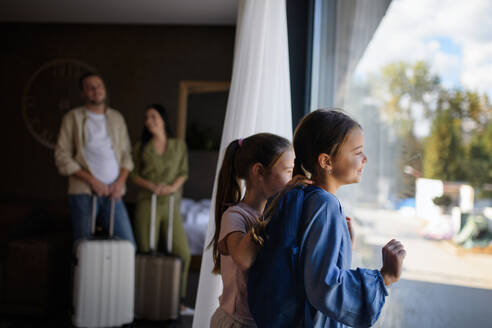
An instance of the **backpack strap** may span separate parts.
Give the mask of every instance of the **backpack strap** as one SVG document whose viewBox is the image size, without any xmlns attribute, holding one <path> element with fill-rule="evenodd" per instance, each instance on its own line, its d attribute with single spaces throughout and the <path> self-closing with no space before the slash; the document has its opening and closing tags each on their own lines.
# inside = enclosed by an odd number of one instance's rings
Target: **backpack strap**
<svg viewBox="0 0 492 328">
<path fill-rule="evenodd" d="M 315 314 L 316 310 L 310 303 L 305 292 L 304 283 L 304 277 L 303 264 L 301 260 L 301 256 L 303 248 L 307 238 L 307 233 L 310 229 L 312 222 L 309 222 L 306 226 L 305 223 L 307 222 L 301 222 L 301 227 L 299 230 L 299 238 L 301 241 L 299 245 L 298 264 L 302 279 L 302 284 L 300 284 L 302 288 L 302 294 L 304 297 L 304 327 L 309 328 L 314 327 L 314 323 L 313 318 Z M 306 195 L 306 191 L 304 188 L 304 197 L 303 204 L 310 195 Z"/>
</svg>

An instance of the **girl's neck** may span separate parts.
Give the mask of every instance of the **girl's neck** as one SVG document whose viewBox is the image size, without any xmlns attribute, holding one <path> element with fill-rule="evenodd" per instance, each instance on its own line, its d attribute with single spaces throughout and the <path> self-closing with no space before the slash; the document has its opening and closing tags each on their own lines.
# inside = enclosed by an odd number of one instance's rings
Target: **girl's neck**
<svg viewBox="0 0 492 328">
<path fill-rule="evenodd" d="M 242 198 L 242 202 L 246 204 L 257 211 L 261 213 L 263 213 L 263 211 L 267 202 L 268 198 L 256 191 L 251 188 L 247 188 L 243 200 Z"/>
<path fill-rule="evenodd" d="M 319 187 L 332 194 L 335 194 L 337 190 L 341 187 L 341 185 L 334 176 L 330 174 L 331 175 L 321 176 L 313 176 L 314 185 L 318 186 Z"/>
</svg>

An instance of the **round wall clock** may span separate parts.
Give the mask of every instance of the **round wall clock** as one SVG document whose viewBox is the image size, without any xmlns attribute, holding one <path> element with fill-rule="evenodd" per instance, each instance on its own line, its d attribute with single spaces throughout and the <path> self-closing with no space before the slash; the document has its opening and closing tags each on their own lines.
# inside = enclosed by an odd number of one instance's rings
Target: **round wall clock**
<svg viewBox="0 0 492 328">
<path fill-rule="evenodd" d="M 24 120 L 28 130 L 35 139 L 43 145 L 54 150 L 63 115 L 71 109 L 82 104 L 78 83 L 79 77 L 84 73 L 89 71 L 98 72 L 86 63 L 77 60 L 67 59 L 61 59 L 48 62 L 43 65 L 35 72 L 31 76 L 25 88 L 22 103 L 22 111 Z"/>
</svg>

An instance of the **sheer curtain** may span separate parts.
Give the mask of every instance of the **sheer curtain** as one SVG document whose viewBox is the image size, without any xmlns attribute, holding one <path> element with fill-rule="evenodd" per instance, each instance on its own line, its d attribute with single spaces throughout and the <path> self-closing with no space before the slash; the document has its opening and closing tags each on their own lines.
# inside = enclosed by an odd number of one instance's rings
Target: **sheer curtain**
<svg viewBox="0 0 492 328">
<path fill-rule="evenodd" d="M 367 105 L 358 105 L 364 101 L 362 94 L 355 93 L 351 85 L 353 74 L 381 21 L 387 12 L 392 0 L 314 0 L 313 45 L 311 85 L 311 110 L 324 107 L 339 107 L 345 109 L 362 124 L 366 138 L 364 147 L 370 159 L 366 167 L 362 183 L 343 187 L 336 194 L 346 205 L 350 202 L 384 202 L 392 186 L 388 181 L 395 169 L 393 137 L 390 130 L 380 122 L 377 108 L 367 108 Z"/>
<path fill-rule="evenodd" d="M 252 134 L 260 132 L 268 132 L 277 134 L 292 140 L 291 100 L 290 89 L 286 10 L 285 0 L 243 0 L 239 3 L 233 71 L 231 84 L 221 142 L 217 173 L 220 168 L 225 148 L 233 140 L 246 137 Z M 206 247 L 212 238 L 215 230 L 214 217 L 215 209 L 212 205 L 207 233 L 206 242 L 203 254 L 193 327 L 198 328 L 209 326 L 210 318 L 218 306 L 218 297 L 221 293 L 222 287 L 220 276 L 211 274 L 213 263 L 211 250 Z M 212 200 L 214 201 L 216 193 L 215 183 Z"/>
<path fill-rule="evenodd" d="M 311 93 L 311 110 L 323 107 L 344 107 L 347 86 L 358 63 L 364 53 L 388 7 L 392 0 L 314 0 L 314 20 L 313 43 L 313 65 Z"/>
</svg>

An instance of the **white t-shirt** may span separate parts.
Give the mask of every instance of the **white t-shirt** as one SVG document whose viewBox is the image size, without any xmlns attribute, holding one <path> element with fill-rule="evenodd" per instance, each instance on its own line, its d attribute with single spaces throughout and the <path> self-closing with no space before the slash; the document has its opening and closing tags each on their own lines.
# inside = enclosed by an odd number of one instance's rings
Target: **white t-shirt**
<svg viewBox="0 0 492 328">
<path fill-rule="evenodd" d="M 117 178 L 119 174 L 119 165 L 115 155 L 110 137 L 107 131 L 106 116 L 103 114 L 96 114 L 87 110 L 87 119 L 85 125 L 85 156 L 89 167 L 93 175 L 99 180 L 108 185 L 114 182 Z"/>
</svg>

